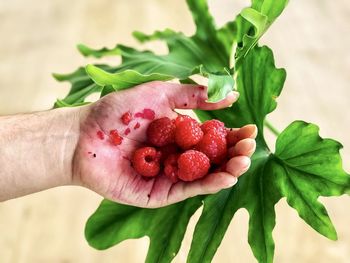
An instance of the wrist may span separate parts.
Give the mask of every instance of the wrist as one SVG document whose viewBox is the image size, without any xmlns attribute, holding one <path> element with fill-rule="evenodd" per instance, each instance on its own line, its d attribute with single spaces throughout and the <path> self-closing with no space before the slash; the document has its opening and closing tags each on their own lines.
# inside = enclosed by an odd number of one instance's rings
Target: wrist
<svg viewBox="0 0 350 263">
<path fill-rule="evenodd" d="M 30 114 L 0 117 L 0 165 L 2 169 L 0 171 L 0 201 L 17 197 L 58 186 L 73 184 L 73 177 L 72 168 L 75 149 L 79 139 L 80 129 L 80 124 L 83 119 L 88 107 L 80 107 L 78 108 L 64 108 Z"/>
<path fill-rule="evenodd" d="M 85 107 L 74 107 L 70 108 L 62 108 L 51 111 L 54 117 L 51 127 L 48 128 L 44 135 L 45 139 L 48 143 L 45 149 L 47 160 L 45 160 L 47 173 L 52 173 L 55 182 L 51 182 L 56 186 L 69 185 L 75 184 L 73 174 L 73 166 L 75 151 L 79 140 L 80 130 L 80 125 L 83 120 L 86 109 Z M 49 144 L 53 147 L 51 152 Z"/>
</svg>

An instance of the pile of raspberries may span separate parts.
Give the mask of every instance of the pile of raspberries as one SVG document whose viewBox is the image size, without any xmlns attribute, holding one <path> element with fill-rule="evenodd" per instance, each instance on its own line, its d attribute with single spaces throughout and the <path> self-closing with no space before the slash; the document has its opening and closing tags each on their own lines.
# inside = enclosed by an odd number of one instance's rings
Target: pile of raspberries
<svg viewBox="0 0 350 263">
<path fill-rule="evenodd" d="M 207 121 L 201 124 L 194 119 L 186 115 L 179 115 L 175 120 L 165 117 L 153 120 L 149 125 L 147 131 L 147 141 L 150 146 L 142 147 L 135 151 L 132 158 L 132 164 L 137 173 L 145 177 L 154 177 L 161 174 L 165 174 L 172 182 L 185 181 L 192 181 L 204 177 L 208 172 L 224 170 L 228 153 L 227 149 L 230 144 L 230 139 L 223 123 L 215 119 Z"/>
</svg>

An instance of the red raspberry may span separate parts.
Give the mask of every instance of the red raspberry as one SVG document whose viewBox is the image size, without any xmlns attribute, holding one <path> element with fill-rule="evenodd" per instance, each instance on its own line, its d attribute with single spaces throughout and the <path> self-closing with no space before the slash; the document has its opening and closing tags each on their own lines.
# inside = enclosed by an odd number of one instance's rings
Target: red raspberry
<svg viewBox="0 0 350 263">
<path fill-rule="evenodd" d="M 191 118 L 180 122 L 177 124 L 175 132 L 175 141 L 179 147 L 180 146 L 183 149 L 188 149 L 195 145 L 202 139 L 203 135 L 203 131 L 201 130 L 199 125 L 197 121 Z"/>
<path fill-rule="evenodd" d="M 148 125 L 147 133 L 148 141 L 155 146 L 161 147 L 174 142 L 175 130 L 175 126 L 174 121 L 170 120 L 167 116 L 163 118 L 157 119 L 151 122 L 149 126 Z"/>
<path fill-rule="evenodd" d="M 214 119 L 204 122 L 201 126 L 201 128 L 204 133 L 205 134 L 209 132 L 214 131 L 214 132 L 222 134 L 225 138 L 227 134 L 227 131 L 223 122 L 220 121 L 215 119 Z"/>
<path fill-rule="evenodd" d="M 227 155 L 227 145 L 226 138 L 221 135 L 221 134 L 214 131 L 213 131 L 206 133 L 203 137 L 203 138 L 195 147 L 195 149 L 205 154 L 209 158 L 211 162 L 215 164 L 219 164 L 223 162 L 225 159 Z"/>
<path fill-rule="evenodd" d="M 132 115 L 130 111 L 126 112 L 122 115 L 121 120 L 123 124 L 127 125 L 131 122 L 132 118 Z"/>
<path fill-rule="evenodd" d="M 172 154 L 168 156 L 164 163 L 164 174 L 174 183 L 178 182 L 178 163 L 177 163 L 179 156 L 178 154 Z"/>
<path fill-rule="evenodd" d="M 140 148 L 135 151 L 132 159 L 132 163 L 134 168 L 137 173 L 143 176 L 148 177 L 153 177 L 157 175 L 159 173 L 160 169 L 160 164 L 159 162 L 160 154 L 155 148 L 151 147 L 142 147 L 144 148 Z"/>
<path fill-rule="evenodd" d="M 175 120 L 175 125 L 178 126 L 181 122 L 186 121 L 190 121 L 194 120 L 194 119 L 187 115 L 180 115 L 182 114 L 178 115 L 176 119 Z"/>
<path fill-rule="evenodd" d="M 206 175 L 207 174 L 210 167 L 210 162 L 207 156 L 204 154 L 198 151 L 193 150 L 189 150 L 182 154 L 181 154 L 178 160 L 178 176 L 181 180 L 186 181 L 193 181 L 202 177 Z"/>
</svg>

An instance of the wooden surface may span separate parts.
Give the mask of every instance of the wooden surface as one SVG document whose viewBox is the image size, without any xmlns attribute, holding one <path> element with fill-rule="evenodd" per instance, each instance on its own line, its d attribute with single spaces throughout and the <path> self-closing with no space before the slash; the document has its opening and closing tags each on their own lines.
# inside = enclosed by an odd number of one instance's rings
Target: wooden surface
<svg viewBox="0 0 350 263">
<path fill-rule="evenodd" d="M 112 47 L 115 43 L 136 44 L 130 35 L 131 31 L 136 29 L 148 32 L 166 27 L 190 33 L 194 30 L 191 18 L 183 1 L 157 0 L 118 0 L 78 0 L 74 1 L 60 0 L 41 1 L 37 0 L 0 0 L 0 114 L 6 114 L 49 109 L 57 97 L 62 97 L 68 90 L 68 85 L 56 83 L 50 76 L 51 72 L 68 72 L 89 61 L 82 58 L 73 47 L 78 43 L 85 43 L 97 47 L 104 45 Z M 346 0 L 294 0 L 262 40 L 274 50 L 277 65 L 287 69 L 288 75 L 284 91 L 278 101 L 280 106 L 269 118 L 281 131 L 295 118 L 317 123 L 320 127 L 322 136 L 335 138 L 343 143 L 344 148 L 342 152 L 346 170 L 350 171 L 350 115 L 348 111 L 350 99 L 350 2 Z M 130 240 L 106 251 L 97 251 L 89 247 L 84 239 L 84 225 L 87 218 L 96 208 L 101 198 L 88 190 L 72 187 L 64 187 L 50 190 L 0 204 L 0 263 L 69 262 L 105 263 L 114 262 L 143 262 L 147 251 L 148 239 Z M 322 198 L 338 231 L 339 241 L 333 242 L 317 234 L 298 217 L 295 211 L 288 207 L 284 199 L 277 204 L 277 225 L 273 233 L 276 243 L 275 263 L 307 263 L 311 262 L 326 263 L 330 262 L 345 263 L 350 262 L 350 197 L 343 196 L 339 198 Z M 256 262 L 247 243 L 247 212 L 242 210 L 236 214 L 213 262 Z M 247 1 L 218 0 L 209 2 L 220 24 L 233 17 Z M 197 212 L 190 225 L 180 252 L 173 262 L 184 262 L 190 243 Z M 164 50 L 164 46 L 159 44 L 148 45 Z"/>
</svg>

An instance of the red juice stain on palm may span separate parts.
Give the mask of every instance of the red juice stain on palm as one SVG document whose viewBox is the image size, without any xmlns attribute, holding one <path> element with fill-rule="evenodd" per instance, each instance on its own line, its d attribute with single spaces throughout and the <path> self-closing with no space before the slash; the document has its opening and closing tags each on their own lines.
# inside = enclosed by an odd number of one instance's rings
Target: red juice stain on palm
<svg viewBox="0 0 350 263">
<path fill-rule="evenodd" d="M 123 139 L 119 134 L 117 130 L 111 130 L 110 133 L 110 139 L 112 143 L 112 144 L 116 145 L 120 145 L 121 144 Z"/>
<path fill-rule="evenodd" d="M 196 97 L 195 96 L 195 94 L 192 94 L 192 98 Z"/>
<path fill-rule="evenodd" d="M 98 132 L 97 130 L 97 136 L 100 140 L 104 140 L 104 133 L 103 132 L 99 130 Z"/>
<path fill-rule="evenodd" d="M 122 115 L 121 120 L 123 124 L 127 125 L 131 122 L 132 118 L 132 115 L 129 110 L 128 112 L 126 112 Z"/>
<path fill-rule="evenodd" d="M 143 110 L 144 116 L 144 118 L 150 120 L 154 120 L 155 118 L 155 112 L 151 109 L 145 109 Z"/>
<path fill-rule="evenodd" d="M 142 118 L 150 120 L 154 120 L 155 118 L 155 113 L 152 109 L 146 108 L 142 110 L 144 111 L 142 112 L 137 112 L 135 115 L 135 117 L 140 118 Z"/>
<path fill-rule="evenodd" d="M 134 130 L 138 129 L 139 127 L 140 129 L 140 124 L 141 123 L 137 122 L 134 127 Z"/>
<path fill-rule="evenodd" d="M 131 132 L 130 128 L 127 128 L 124 132 L 125 135 L 127 135 Z"/>
<path fill-rule="evenodd" d="M 143 112 L 137 112 L 135 115 L 136 118 L 143 118 L 144 115 Z"/>
</svg>

